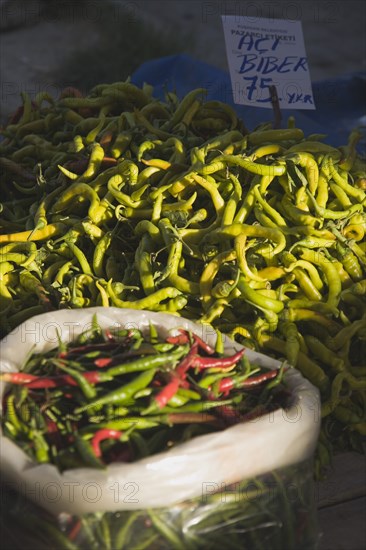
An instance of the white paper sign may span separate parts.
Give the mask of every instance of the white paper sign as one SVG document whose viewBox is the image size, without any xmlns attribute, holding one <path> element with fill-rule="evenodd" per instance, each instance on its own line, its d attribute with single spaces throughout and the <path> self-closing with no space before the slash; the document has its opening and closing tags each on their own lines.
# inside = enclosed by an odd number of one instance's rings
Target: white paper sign
<svg viewBox="0 0 366 550">
<path fill-rule="evenodd" d="M 266 108 L 272 108 L 270 86 L 275 86 L 279 102 L 279 106 L 284 109 L 315 109 L 310 76 L 303 37 L 301 21 L 294 21 L 278 19 L 243 17 L 224 15 L 222 18 L 230 73 L 233 91 L 233 99 L 236 104 L 247 105 Z"/>
</svg>

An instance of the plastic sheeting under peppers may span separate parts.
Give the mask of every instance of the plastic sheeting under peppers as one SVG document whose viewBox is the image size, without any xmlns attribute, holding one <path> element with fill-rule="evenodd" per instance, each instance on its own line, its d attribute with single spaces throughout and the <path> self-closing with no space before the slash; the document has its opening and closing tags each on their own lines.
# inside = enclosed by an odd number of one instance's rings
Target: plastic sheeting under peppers
<svg viewBox="0 0 366 550">
<path fill-rule="evenodd" d="M 318 391 L 294 369 L 289 369 L 285 375 L 287 389 L 291 394 L 286 406 L 248 422 L 239 423 L 220 431 L 196 437 L 175 447 L 131 463 L 112 463 L 102 470 L 91 468 L 78 468 L 66 470 L 61 474 L 53 464 L 37 464 L 8 438 L 1 437 L 1 466 L 3 479 L 25 487 L 27 496 L 53 514 L 65 513 L 79 515 L 98 512 L 112 512 L 167 507 L 200 497 L 204 487 L 221 489 L 250 478 L 311 459 L 318 435 L 320 423 Z M 90 308 L 71 312 L 64 310 L 34 317 L 21 325 L 1 342 L 1 372 L 17 372 L 30 352 L 45 352 L 55 347 L 59 340 L 68 342 L 87 329 L 96 313 L 99 326 L 103 329 L 120 328 L 137 328 L 148 335 L 151 322 L 163 340 L 168 336 L 180 334 L 179 329 L 190 331 L 198 335 L 211 346 L 215 345 L 216 334 L 210 326 L 195 324 L 190 321 L 167 314 L 112 308 Z M 248 349 L 245 353 L 250 362 L 265 368 L 280 368 L 280 363 Z M 239 344 L 225 338 L 225 355 L 231 355 L 242 349 Z M 2 383 L 2 396 L 7 385 Z M 137 495 L 130 495 L 135 490 Z"/>
</svg>

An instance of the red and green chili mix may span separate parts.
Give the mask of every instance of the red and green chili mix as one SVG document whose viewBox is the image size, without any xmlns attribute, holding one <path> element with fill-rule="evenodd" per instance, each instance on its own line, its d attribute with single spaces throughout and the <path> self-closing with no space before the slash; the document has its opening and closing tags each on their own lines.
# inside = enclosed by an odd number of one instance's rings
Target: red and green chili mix
<svg viewBox="0 0 366 550">
<path fill-rule="evenodd" d="M 279 370 L 265 370 L 250 363 L 243 349 L 227 357 L 210 346 L 197 335 L 182 329 L 177 335 L 159 338 L 153 325 L 147 338 L 139 329 L 101 330 L 96 320 L 93 327 L 69 344 L 62 343 L 50 351 L 30 355 L 20 372 L 0 374 L 0 379 L 10 384 L 3 397 L 2 431 L 37 462 L 54 464 L 61 470 L 77 467 L 93 467 L 104 468 L 107 464 L 118 461 L 129 462 L 166 450 L 197 435 L 214 432 L 281 407 L 288 396 L 284 383 L 285 363 Z"/>
</svg>

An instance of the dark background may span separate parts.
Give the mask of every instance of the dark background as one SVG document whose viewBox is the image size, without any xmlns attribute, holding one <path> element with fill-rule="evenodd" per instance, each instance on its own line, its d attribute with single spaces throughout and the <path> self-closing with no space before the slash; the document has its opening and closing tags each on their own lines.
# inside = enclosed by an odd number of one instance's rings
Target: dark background
<svg viewBox="0 0 366 550">
<path fill-rule="evenodd" d="M 312 81 L 318 81 L 366 69 L 366 2 L 359 0 L 272 1 L 204 0 L 23 0 L 0 0 L 0 63 L 1 79 L 0 98 L 2 123 L 19 103 L 21 90 L 32 94 L 44 89 L 55 94 L 65 85 L 76 85 L 86 91 L 96 83 L 123 80 L 137 69 L 144 61 L 172 54 L 187 53 L 200 60 L 227 71 L 226 54 L 221 15 L 228 14 L 243 16 L 301 20 Z"/>
</svg>

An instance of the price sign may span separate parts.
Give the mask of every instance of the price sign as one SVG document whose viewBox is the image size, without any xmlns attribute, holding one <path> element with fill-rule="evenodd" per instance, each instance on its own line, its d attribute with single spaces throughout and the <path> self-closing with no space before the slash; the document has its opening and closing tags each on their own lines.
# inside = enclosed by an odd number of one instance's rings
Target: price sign
<svg viewBox="0 0 366 550">
<path fill-rule="evenodd" d="M 243 17 L 224 15 L 222 17 L 229 68 L 233 91 L 233 100 L 237 104 L 268 108 L 272 108 L 270 86 L 276 87 L 280 107 L 284 109 L 315 109 L 310 76 L 303 37 L 301 21 L 295 21 L 276 19 Z"/>
</svg>

